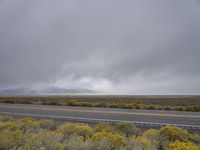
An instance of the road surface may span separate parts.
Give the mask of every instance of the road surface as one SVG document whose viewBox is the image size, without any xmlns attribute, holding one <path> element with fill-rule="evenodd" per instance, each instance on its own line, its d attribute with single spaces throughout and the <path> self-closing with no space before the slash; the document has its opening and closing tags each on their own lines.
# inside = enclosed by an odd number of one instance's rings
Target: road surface
<svg viewBox="0 0 200 150">
<path fill-rule="evenodd" d="M 190 129 L 200 130 L 200 112 L 184 112 L 172 111 L 150 110 L 146 110 L 124 109 L 108 108 L 86 107 L 55 106 L 43 105 L 20 104 L 3 104 L 3 102 L 0 106 L 0 114 L 16 116 L 17 117 L 27 117 L 42 118 L 46 118 L 66 120 L 74 121 L 93 122 L 109 122 L 113 123 L 122 122 L 127 122 L 145 126 L 156 126 L 173 125 Z"/>
</svg>

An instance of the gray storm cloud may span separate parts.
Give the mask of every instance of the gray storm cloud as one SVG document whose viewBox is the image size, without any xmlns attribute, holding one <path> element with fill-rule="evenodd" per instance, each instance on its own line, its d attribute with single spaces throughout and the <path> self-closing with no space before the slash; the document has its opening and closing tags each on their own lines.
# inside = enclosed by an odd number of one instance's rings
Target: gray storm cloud
<svg viewBox="0 0 200 150">
<path fill-rule="evenodd" d="M 21 0 L 17 1 L 7 0 L 0 0 L 0 89 L 15 87 L 31 87 L 54 86 L 65 88 L 84 88 L 108 94 L 199 94 L 200 90 L 200 63 L 199 59 L 200 53 L 200 2 L 197 0 L 167 0 L 154 0 L 150 1 L 146 0 L 103 0 L 99 1 L 93 0 L 61 0 L 57 1 L 51 0 Z"/>
</svg>

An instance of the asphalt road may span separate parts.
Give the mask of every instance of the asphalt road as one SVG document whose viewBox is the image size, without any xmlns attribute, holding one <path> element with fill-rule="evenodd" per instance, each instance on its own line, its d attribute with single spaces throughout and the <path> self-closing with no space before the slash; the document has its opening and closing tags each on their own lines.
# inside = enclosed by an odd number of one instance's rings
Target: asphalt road
<svg viewBox="0 0 200 150">
<path fill-rule="evenodd" d="M 149 110 L 145 110 L 123 109 L 104 108 L 80 107 L 58 106 L 41 105 L 21 104 L 0 104 L 0 114 L 16 116 L 17 117 L 27 117 L 42 118 L 46 118 L 66 120 L 76 121 L 91 122 L 109 122 L 113 123 L 120 122 L 127 122 L 136 124 L 140 125 L 151 126 L 173 125 L 191 129 L 196 129 L 200 130 L 200 112 L 185 112 L 171 111 Z"/>
</svg>

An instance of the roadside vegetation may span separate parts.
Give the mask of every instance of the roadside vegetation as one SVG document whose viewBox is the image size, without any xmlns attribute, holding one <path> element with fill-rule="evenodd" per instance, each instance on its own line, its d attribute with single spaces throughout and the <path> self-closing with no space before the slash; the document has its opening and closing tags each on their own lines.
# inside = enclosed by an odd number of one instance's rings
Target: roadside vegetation
<svg viewBox="0 0 200 150">
<path fill-rule="evenodd" d="M 93 107 L 105 107 L 114 108 L 135 109 L 139 109 L 158 110 L 164 110 L 185 111 L 193 111 L 200 112 L 200 96 L 186 97 L 152 97 L 148 96 L 144 97 L 124 96 L 44 96 L 38 97 L 34 96 L 32 97 L 0 97 L 0 103 L 13 103 L 32 104 L 53 105 L 72 106 Z"/>
<path fill-rule="evenodd" d="M 126 123 L 120 123 L 113 125 L 114 124 L 100 123 L 95 125 L 91 123 L 91 125 L 83 123 L 60 122 L 46 119 L 36 119 L 28 118 L 14 119 L 9 116 L 0 116 L 0 150 L 200 150 L 200 135 L 197 133 L 193 134 L 184 129 L 171 126 L 166 126 L 159 129 L 151 129 L 143 131 L 138 128 L 134 125 Z"/>
</svg>

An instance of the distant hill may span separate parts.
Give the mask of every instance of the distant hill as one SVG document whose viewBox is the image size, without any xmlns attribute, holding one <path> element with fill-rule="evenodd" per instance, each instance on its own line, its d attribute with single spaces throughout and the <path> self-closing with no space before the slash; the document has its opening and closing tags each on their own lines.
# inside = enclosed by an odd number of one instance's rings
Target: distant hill
<svg viewBox="0 0 200 150">
<path fill-rule="evenodd" d="M 38 89 L 32 88 L 26 88 L 22 87 L 24 88 L 9 88 L 0 90 L 0 96 L 6 96 L 23 95 L 38 95 L 53 94 L 51 95 L 56 94 L 82 94 L 95 93 L 94 91 L 87 89 L 68 89 L 56 87 L 47 87 Z"/>
</svg>

